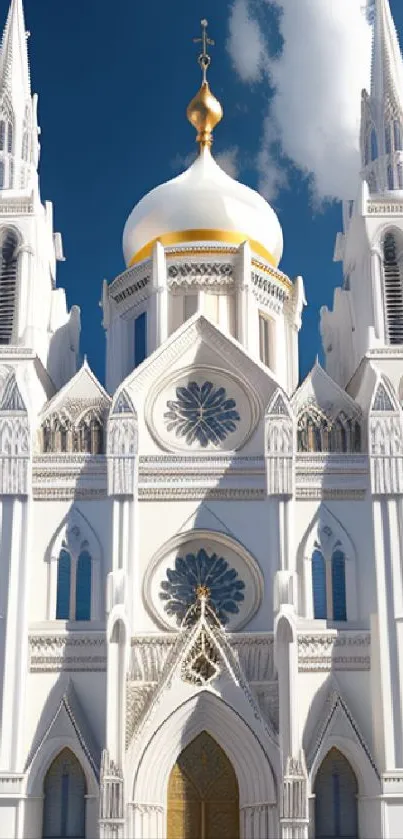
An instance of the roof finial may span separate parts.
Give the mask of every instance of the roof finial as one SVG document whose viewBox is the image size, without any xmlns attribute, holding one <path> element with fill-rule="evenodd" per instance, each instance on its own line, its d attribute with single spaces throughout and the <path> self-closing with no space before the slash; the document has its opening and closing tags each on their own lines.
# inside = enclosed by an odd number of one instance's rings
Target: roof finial
<svg viewBox="0 0 403 839">
<path fill-rule="evenodd" d="M 202 51 L 198 58 L 198 62 L 201 68 L 203 76 L 203 82 L 207 82 L 207 71 L 211 63 L 211 57 L 208 53 L 208 46 L 215 46 L 215 41 L 207 37 L 207 33 L 208 21 L 205 19 L 201 19 L 201 25 L 202 31 L 201 38 L 193 38 L 194 43 L 202 43 Z"/>
<path fill-rule="evenodd" d="M 221 105 L 211 92 L 207 80 L 207 71 L 211 62 L 211 58 L 208 52 L 208 46 L 214 45 L 214 41 L 207 36 L 207 20 L 203 19 L 201 22 L 202 34 L 201 38 L 194 39 L 194 43 L 202 43 L 202 50 L 199 56 L 198 61 L 202 71 L 202 85 L 199 91 L 189 105 L 187 109 L 187 116 L 192 125 L 197 129 L 197 142 L 199 142 L 201 151 L 211 146 L 212 142 L 212 134 L 214 127 L 222 120 L 223 113 Z"/>
</svg>

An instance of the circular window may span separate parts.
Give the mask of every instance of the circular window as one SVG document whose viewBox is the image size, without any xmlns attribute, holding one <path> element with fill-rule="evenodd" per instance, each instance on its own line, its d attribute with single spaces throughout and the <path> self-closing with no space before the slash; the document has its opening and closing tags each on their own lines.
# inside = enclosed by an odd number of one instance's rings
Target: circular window
<svg viewBox="0 0 403 839">
<path fill-rule="evenodd" d="M 200 450 L 220 450 L 231 451 L 242 447 L 256 426 L 260 413 L 259 399 L 238 377 L 216 368 L 191 367 L 177 372 L 155 386 L 146 402 L 146 420 L 152 434 L 163 448 L 170 450 Z"/>
<path fill-rule="evenodd" d="M 199 599 L 203 596 L 221 624 L 230 630 L 244 626 L 256 612 L 260 605 L 263 588 L 262 574 L 256 562 L 239 543 L 224 534 L 213 533 L 209 531 L 195 531 L 190 534 L 184 534 L 168 543 L 154 557 L 145 576 L 143 590 L 145 604 L 158 624 L 170 629 L 178 629 L 182 624 Z"/>
</svg>

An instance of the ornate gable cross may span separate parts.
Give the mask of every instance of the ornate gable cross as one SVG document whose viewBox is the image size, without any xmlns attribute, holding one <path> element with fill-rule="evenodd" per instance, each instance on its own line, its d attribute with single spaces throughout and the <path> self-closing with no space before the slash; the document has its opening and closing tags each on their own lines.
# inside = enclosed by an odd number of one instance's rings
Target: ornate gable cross
<svg viewBox="0 0 403 839">
<path fill-rule="evenodd" d="M 205 18 L 201 22 L 201 30 L 202 28 L 201 38 L 193 38 L 194 43 L 202 43 L 202 51 L 198 58 L 198 62 L 202 70 L 203 76 L 203 82 L 206 82 L 207 71 L 210 65 L 211 61 L 211 57 L 208 53 L 208 46 L 214 46 L 215 44 L 214 40 L 210 39 L 207 34 L 207 30 L 208 22 Z"/>
</svg>

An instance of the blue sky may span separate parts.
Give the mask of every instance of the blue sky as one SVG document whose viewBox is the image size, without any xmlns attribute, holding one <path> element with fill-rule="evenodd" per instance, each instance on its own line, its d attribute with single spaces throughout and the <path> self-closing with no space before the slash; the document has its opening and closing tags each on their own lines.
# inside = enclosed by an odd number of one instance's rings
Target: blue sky
<svg viewBox="0 0 403 839">
<path fill-rule="evenodd" d="M 216 131 L 215 154 L 235 149 L 239 179 L 257 189 L 260 182 L 256 165 L 270 90 L 264 76 L 249 84 L 242 81 L 226 48 L 232 3 L 221 0 L 150 0 L 146 4 L 129 0 L 25 0 L 26 27 L 32 32 L 29 45 L 33 91 L 38 93 L 42 151 L 40 168 L 42 198 L 54 201 L 55 227 L 63 233 L 66 262 L 58 267 L 58 285 L 66 288 L 69 306 L 79 304 L 82 312 L 82 349 L 99 378 L 104 379 L 105 343 L 99 304 L 102 279 L 111 280 L 124 269 L 121 241 L 125 220 L 135 203 L 150 189 L 177 173 L 179 164 L 194 148 L 194 132 L 185 117 L 186 106 L 201 82 L 193 37 L 198 35 L 200 17 L 207 17 L 216 43 L 210 75 L 210 85 L 224 106 L 225 118 Z M 341 267 L 332 262 L 335 235 L 341 227 L 341 207 L 336 202 L 316 209 L 307 182 L 298 171 L 288 166 L 289 186 L 272 200 L 283 227 L 285 246 L 281 268 L 291 276 L 303 275 L 308 299 L 300 339 L 301 378 L 309 371 L 320 348 L 319 307 L 331 304 L 334 286 L 341 282 Z M 281 43 L 272 13 L 265 8 L 260 22 L 272 53 L 279 52 Z M 403 42 L 403 7 L 400 0 L 390 0 L 393 14 Z M 0 0 L 2 26 L 6 16 L 9 0 Z M 309 98 L 309 91 L 301 90 L 301 95 Z"/>
</svg>

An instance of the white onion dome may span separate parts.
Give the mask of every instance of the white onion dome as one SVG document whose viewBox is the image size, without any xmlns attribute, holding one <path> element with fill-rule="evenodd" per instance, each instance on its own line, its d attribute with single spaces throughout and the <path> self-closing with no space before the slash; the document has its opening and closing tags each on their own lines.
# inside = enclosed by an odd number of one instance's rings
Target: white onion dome
<svg viewBox="0 0 403 839">
<path fill-rule="evenodd" d="M 193 242 L 240 244 L 248 239 L 253 252 L 277 267 L 282 256 L 283 246 L 282 230 L 276 214 L 272 208 L 258 192 L 228 176 L 211 156 L 209 144 L 202 144 L 199 157 L 185 172 L 154 189 L 140 200 L 133 210 L 126 223 L 123 236 L 123 248 L 126 265 L 130 266 L 150 256 L 154 243 L 159 240 L 164 246 Z"/>
</svg>

